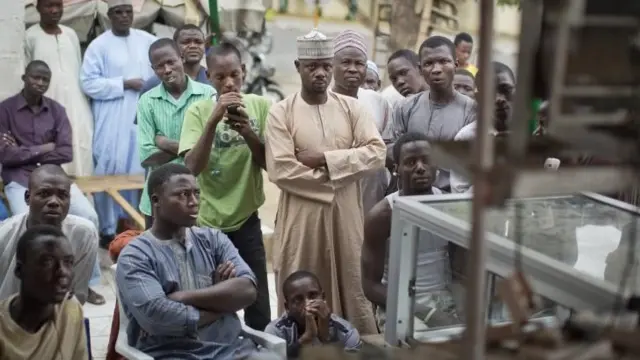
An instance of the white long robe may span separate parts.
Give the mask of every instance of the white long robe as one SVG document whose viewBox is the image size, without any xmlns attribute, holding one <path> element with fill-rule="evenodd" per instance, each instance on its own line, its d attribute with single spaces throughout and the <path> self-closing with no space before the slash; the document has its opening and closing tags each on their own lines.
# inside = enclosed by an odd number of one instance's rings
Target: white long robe
<svg viewBox="0 0 640 360">
<path fill-rule="evenodd" d="M 386 148 L 379 134 L 371 115 L 356 99 L 329 92 L 327 102 L 322 105 L 308 105 L 297 92 L 271 107 L 265 133 L 266 162 L 269 179 L 281 189 L 277 220 L 274 233 L 274 271 L 278 285 L 279 313 L 283 311 L 282 285 L 287 276 L 298 270 L 308 270 L 319 276 L 330 310 L 349 321 L 364 335 L 377 332 L 370 302 L 365 298 L 361 285 L 360 256 L 363 239 L 363 221 L 359 180 L 369 172 L 384 167 Z M 323 152 L 326 160 L 326 168 L 312 169 L 299 162 L 296 157 L 296 149 Z"/>
<path fill-rule="evenodd" d="M 92 140 L 93 136 L 93 117 L 89 103 L 80 86 L 81 52 L 79 40 L 74 30 L 60 24 L 61 33 L 57 35 L 51 35 L 44 32 L 39 24 L 30 27 L 26 32 L 24 47 L 25 51 L 25 63 L 35 60 L 41 60 L 48 64 L 52 73 L 51 83 L 46 95 L 64 106 L 72 128 L 73 162 L 62 165 L 68 175 L 79 176 L 90 176 L 93 172 Z"/>
<path fill-rule="evenodd" d="M 358 93 L 358 100 L 365 108 L 371 112 L 377 128 L 382 138 L 385 139 L 385 130 L 388 132 L 392 122 L 392 116 L 393 112 L 389 102 L 378 93 L 372 90 L 359 88 Z M 361 187 L 363 206 L 363 216 L 367 214 L 371 208 L 385 197 L 386 191 L 390 181 L 391 175 L 386 168 L 381 168 L 373 171 L 365 177 L 361 179 Z"/>
<path fill-rule="evenodd" d="M 149 46 L 157 39 L 152 35 L 139 29 L 131 29 L 129 36 L 116 36 L 109 30 L 92 41 L 86 51 L 80 76 L 83 92 L 92 99 L 92 110 L 94 118 L 94 139 L 93 146 L 95 170 L 95 175 L 104 175 L 145 174 L 139 159 L 137 141 L 137 128 L 134 123 L 140 91 L 124 90 L 124 80 L 139 78 L 143 80 L 149 79 L 153 73 L 148 57 Z M 95 195 L 96 209 L 100 219 L 100 234 L 115 235 L 118 218 L 126 217 L 126 213 L 106 194 L 100 193 Z M 122 195 L 135 209 L 138 205 L 139 196 L 137 191 L 121 191 Z"/>
</svg>

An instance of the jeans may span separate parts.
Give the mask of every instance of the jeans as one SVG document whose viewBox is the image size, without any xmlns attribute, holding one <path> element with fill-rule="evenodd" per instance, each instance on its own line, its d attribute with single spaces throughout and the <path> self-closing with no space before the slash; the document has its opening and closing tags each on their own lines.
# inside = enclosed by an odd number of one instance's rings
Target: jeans
<svg viewBox="0 0 640 360">
<path fill-rule="evenodd" d="M 255 303 L 245 309 L 245 323 L 250 327 L 259 331 L 263 331 L 271 320 L 269 291 L 266 264 L 266 257 L 261 228 L 261 222 L 256 211 L 247 220 L 238 230 L 225 233 L 238 250 L 239 254 L 255 274 L 257 281 L 258 294 Z"/>
<path fill-rule="evenodd" d="M 96 232 L 98 228 L 98 216 L 93 206 L 77 186 L 75 183 L 71 185 L 69 214 L 81 217 L 92 222 L 96 228 Z M 5 195 L 8 201 L 11 212 L 14 215 L 20 214 L 28 212 L 29 208 L 25 200 L 25 195 L 27 188 L 15 182 L 11 182 L 4 187 Z M 90 285 L 94 286 L 100 283 L 100 279 L 101 275 L 100 270 L 99 257 L 95 264 L 90 282 Z"/>
</svg>

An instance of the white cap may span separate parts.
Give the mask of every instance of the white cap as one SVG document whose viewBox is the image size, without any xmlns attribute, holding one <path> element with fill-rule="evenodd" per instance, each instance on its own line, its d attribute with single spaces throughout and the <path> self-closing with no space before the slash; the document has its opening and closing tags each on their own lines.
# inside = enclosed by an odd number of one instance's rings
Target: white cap
<svg viewBox="0 0 640 360">
<path fill-rule="evenodd" d="M 119 6 L 125 5 L 129 5 L 131 6 L 133 5 L 132 0 L 107 0 L 108 8 L 109 9 Z"/>
<path fill-rule="evenodd" d="M 333 57 L 333 39 L 326 36 L 315 29 L 305 35 L 297 38 L 297 51 L 298 59 L 304 60 L 305 59 L 328 59 Z"/>
</svg>

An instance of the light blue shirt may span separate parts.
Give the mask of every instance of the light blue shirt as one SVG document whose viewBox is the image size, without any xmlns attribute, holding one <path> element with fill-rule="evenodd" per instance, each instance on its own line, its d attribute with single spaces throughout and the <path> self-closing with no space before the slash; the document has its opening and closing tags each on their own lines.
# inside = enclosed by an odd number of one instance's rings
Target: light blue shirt
<svg viewBox="0 0 640 360">
<path fill-rule="evenodd" d="M 123 309 L 130 322 L 127 330 L 129 343 L 156 359 L 207 360 L 212 359 L 221 360 L 242 359 L 257 350 L 256 345 L 249 339 L 240 337 L 242 330 L 242 324 L 236 314 L 227 314 L 206 327 L 198 328 L 199 309 L 169 299 L 167 295 L 176 291 L 205 288 L 213 285 L 211 275 L 219 264 L 229 261 L 235 265 L 236 277 L 245 277 L 256 283 L 255 276 L 226 235 L 217 229 L 193 227 L 187 230 L 184 245 L 176 240 L 159 240 L 152 235 L 150 231 L 146 231 L 128 244 L 118 258 L 116 281 Z"/>
</svg>

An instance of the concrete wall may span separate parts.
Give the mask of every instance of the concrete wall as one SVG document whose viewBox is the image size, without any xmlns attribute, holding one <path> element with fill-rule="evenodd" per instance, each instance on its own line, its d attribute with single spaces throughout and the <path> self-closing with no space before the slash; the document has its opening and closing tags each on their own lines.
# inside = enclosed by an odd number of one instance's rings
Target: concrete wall
<svg viewBox="0 0 640 360">
<path fill-rule="evenodd" d="M 3 77 L 0 83 L 0 100 L 12 95 L 16 93 L 21 87 L 21 82 L 20 78 L 23 72 L 23 40 L 25 31 L 24 20 L 24 2 L 17 0 L 0 0 L 0 32 L 0 68 L 3 69 Z"/>
<path fill-rule="evenodd" d="M 520 24 L 521 14 L 517 7 L 497 7 L 494 17 L 494 60 L 503 62 L 509 66 L 515 71 L 517 62 L 518 44 L 520 29 Z M 480 23 L 479 14 L 479 3 L 475 1 L 468 1 L 459 7 L 460 30 L 470 33 L 474 38 L 476 45 L 474 51 L 475 55 L 479 46 L 479 35 L 478 31 Z M 472 56 L 473 61 L 476 56 Z"/>
</svg>

